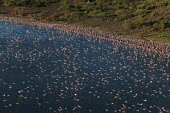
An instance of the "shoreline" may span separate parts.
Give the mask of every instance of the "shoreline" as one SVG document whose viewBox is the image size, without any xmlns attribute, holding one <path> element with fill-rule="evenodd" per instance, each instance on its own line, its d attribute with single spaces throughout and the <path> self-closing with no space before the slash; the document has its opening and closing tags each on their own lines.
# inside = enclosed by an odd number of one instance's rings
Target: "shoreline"
<svg viewBox="0 0 170 113">
<path fill-rule="evenodd" d="M 163 42 L 150 41 L 146 41 L 146 40 L 130 38 L 130 36 L 122 35 L 118 35 L 107 32 L 104 32 L 91 27 L 87 27 L 77 26 L 69 24 L 63 23 L 54 23 L 44 22 L 33 20 L 28 19 L 26 18 L 20 17 L 4 16 L 0 15 L 0 21 L 7 21 L 11 22 L 24 24 L 34 26 L 36 26 L 50 28 L 63 31 L 66 32 L 72 32 L 76 34 L 84 35 L 97 38 L 106 40 L 116 42 L 127 45 L 132 48 L 140 48 L 149 52 L 152 51 L 157 54 L 161 56 L 170 57 L 170 44 L 162 43 Z"/>
</svg>

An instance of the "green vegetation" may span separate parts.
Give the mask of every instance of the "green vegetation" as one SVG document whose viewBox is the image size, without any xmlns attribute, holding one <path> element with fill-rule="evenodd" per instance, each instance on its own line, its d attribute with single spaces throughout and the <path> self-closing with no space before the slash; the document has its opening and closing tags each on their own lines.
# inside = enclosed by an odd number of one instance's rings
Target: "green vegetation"
<svg viewBox="0 0 170 113">
<path fill-rule="evenodd" d="M 170 32 L 154 32 L 146 35 L 144 35 L 145 39 L 150 40 L 158 41 L 170 44 L 169 35 L 170 37 Z"/>
<path fill-rule="evenodd" d="M 165 24 L 161 22 L 162 23 L 155 23 L 153 24 L 153 28 L 156 30 L 161 30 L 165 28 Z"/>
<path fill-rule="evenodd" d="M 155 37 L 158 40 L 163 40 L 165 39 L 160 36 L 156 36 L 156 35 L 160 35 L 161 33 L 165 34 L 169 34 L 170 30 L 170 0 L 0 0 L 0 13 L 5 14 L 10 14 L 19 16 L 23 16 L 39 20 L 50 21 L 69 21 L 75 22 L 87 20 L 100 20 L 110 22 L 115 22 L 116 24 L 117 25 L 121 26 L 122 32 L 124 31 L 129 32 L 129 31 L 133 32 L 133 31 L 138 34 L 140 33 L 143 38 L 151 36 L 153 38 Z M 166 41 L 169 40 L 170 42 L 170 35 L 164 35 L 164 37 L 166 37 Z M 99 22 L 97 26 L 99 26 L 100 28 Z M 154 34 L 152 36 L 149 34 Z M 154 33 L 157 32 L 159 33 Z"/>
</svg>

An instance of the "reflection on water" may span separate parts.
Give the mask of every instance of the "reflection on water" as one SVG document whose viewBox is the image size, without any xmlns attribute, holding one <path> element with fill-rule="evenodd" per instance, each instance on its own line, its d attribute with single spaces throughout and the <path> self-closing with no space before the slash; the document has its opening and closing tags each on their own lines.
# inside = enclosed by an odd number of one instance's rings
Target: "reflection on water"
<svg viewBox="0 0 170 113">
<path fill-rule="evenodd" d="M 169 77 L 170 73 L 170 67 L 169 58 L 164 58 L 153 53 L 148 53 L 141 50 L 129 48 L 125 45 L 122 45 L 116 42 L 109 42 L 107 41 L 80 35 L 76 35 L 72 33 L 65 33 L 61 31 L 56 31 L 52 29 L 41 28 L 18 24 L 13 24 L 1 21 L 0 24 L 0 113 L 74 113 L 90 113 L 88 112 L 97 113 L 138 113 L 136 112 L 144 113 L 153 112 L 151 113 L 170 112 L 170 81 Z"/>
</svg>

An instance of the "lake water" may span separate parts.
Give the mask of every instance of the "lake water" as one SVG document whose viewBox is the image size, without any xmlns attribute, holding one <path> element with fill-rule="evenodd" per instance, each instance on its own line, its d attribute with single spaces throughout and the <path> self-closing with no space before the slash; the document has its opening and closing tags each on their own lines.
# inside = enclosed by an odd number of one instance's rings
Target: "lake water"
<svg viewBox="0 0 170 113">
<path fill-rule="evenodd" d="M 1 21 L 0 24 L 0 113 L 91 113 L 141 113 L 170 113 L 170 64 L 169 62 L 170 58 L 165 58 L 151 52 L 147 52 L 140 49 L 129 48 L 128 46 L 117 43 L 81 35 L 77 35 L 73 33 L 67 33 L 47 28 L 17 24 Z"/>
</svg>

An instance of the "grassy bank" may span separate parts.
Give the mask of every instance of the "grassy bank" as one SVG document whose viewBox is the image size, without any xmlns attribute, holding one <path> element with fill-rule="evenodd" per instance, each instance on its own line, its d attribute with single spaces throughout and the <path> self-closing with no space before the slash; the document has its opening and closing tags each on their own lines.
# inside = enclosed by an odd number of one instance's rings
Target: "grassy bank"
<svg viewBox="0 0 170 113">
<path fill-rule="evenodd" d="M 0 0 L 1 5 L 0 6 L 0 14 L 14 16 L 24 17 L 29 19 L 42 21 L 47 22 L 60 22 L 72 24 L 82 26 L 92 27 L 106 32 L 110 32 L 116 34 L 125 35 L 129 35 L 133 37 L 148 40 L 152 40 L 159 41 L 170 44 L 170 0 L 161 0 L 163 1 L 157 0 L 16 0 L 10 0 L 8 1 L 4 0 Z"/>
</svg>

